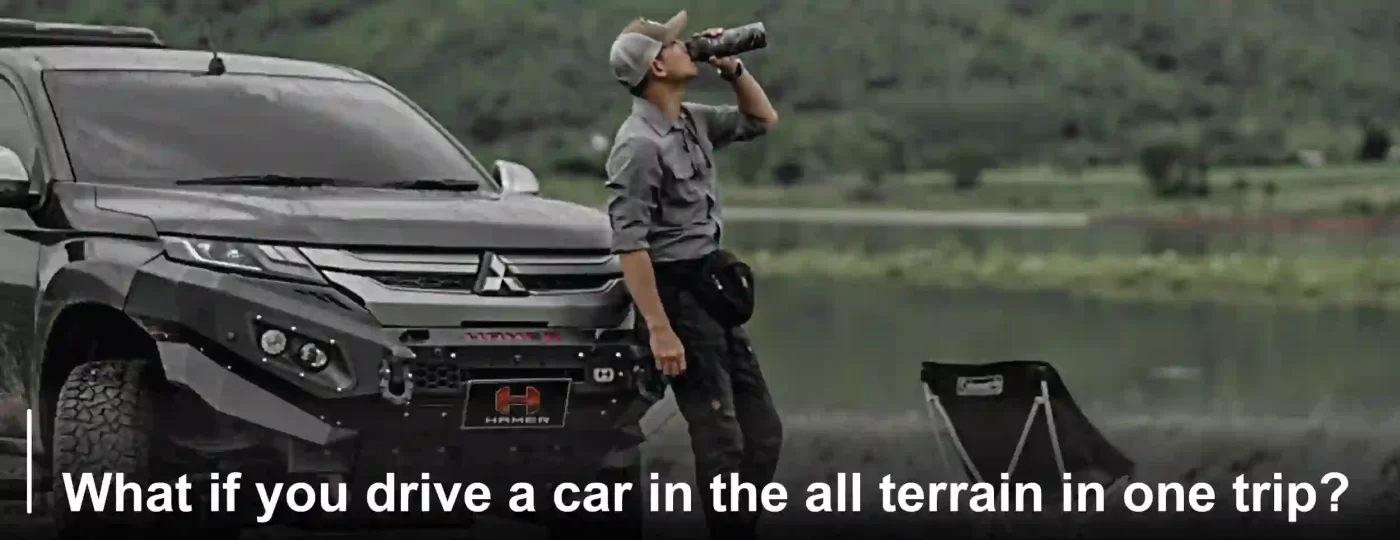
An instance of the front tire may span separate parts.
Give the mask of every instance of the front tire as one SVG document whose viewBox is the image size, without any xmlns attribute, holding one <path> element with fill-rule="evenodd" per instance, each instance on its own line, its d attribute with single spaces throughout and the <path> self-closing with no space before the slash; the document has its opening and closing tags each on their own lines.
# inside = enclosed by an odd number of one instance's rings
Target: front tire
<svg viewBox="0 0 1400 540">
<path fill-rule="evenodd" d="M 116 500 L 129 507 L 133 500 L 118 491 L 115 474 L 122 474 L 125 482 L 138 484 L 144 488 L 154 482 L 170 482 L 159 466 L 162 437 L 157 430 L 156 398 L 161 380 L 149 361 L 138 359 L 98 360 L 81 365 L 70 372 L 60 391 L 56 406 L 52 452 L 54 511 L 55 524 L 60 538 L 110 538 L 114 531 L 151 532 L 158 526 L 168 533 L 171 526 L 185 525 L 175 514 L 165 519 L 152 519 L 164 515 L 124 507 L 122 512 L 116 512 Z M 71 509 L 65 476 L 69 476 L 76 492 L 83 475 L 91 475 L 94 487 L 101 490 L 104 474 L 113 474 L 107 486 L 104 511 L 96 512 L 88 500 L 77 510 Z M 241 533 L 237 528 L 207 530 L 203 527 L 195 527 L 202 538 L 237 538 Z"/>
<path fill-rule="evenodd" d="M 128 528 L 138 524 L 139 513 L 115 512 L 112 494 L 115 490 L 115 476 L 111 481 L 106 507 L 99 513 L 88 503 L 78 510 L 71 509 L 65 475 L 76 485 L 88 473 L 100 489 L 104 473 L 122 474 L 125 481 L 146 485 L 152 481 L 152 437 L 154 429 L 154 405 L 147 387 L 146 361 L 107 360 L 83 364 L 71 371 L 59 393 L 56 409 L 52 450 L 53 470 L 54 517 L 60 538 L 94 536 L 111 527 Z"/>
</svg>

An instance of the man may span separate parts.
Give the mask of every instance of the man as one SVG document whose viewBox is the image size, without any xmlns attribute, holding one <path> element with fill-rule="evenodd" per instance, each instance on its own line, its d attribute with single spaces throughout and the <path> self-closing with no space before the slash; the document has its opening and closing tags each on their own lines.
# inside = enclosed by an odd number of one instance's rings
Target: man
<svg viewBox="0 0 1400 540">
<path fill-rule="evenodd" d="M 736 58 L 708 59 L 734 90 L 739 106 L 714 106 L 683 102 L 686 86 L 699 72 L 681 38 L 687 15 L 683 10 L 664 24 L 638 19 L 627 26 L 612 45 L 609 61 L 616 79 L 634 95 L 632 112 L 619 129 L 607 165 L 614 252 L 620 255 L 625 282 L 644 322 L 638 325 L 655 358 L 657 369 L 668 377 L 691 436 L 699 491 L 696 503 L 703 505 L 712 538 L 753 538 L 759 512 L 715 512 L 708 484 L 719 474 L 727 485 L 733 475 L 760 488 L 773 480 L 782 443 L 782 426 L 744 328 L 725 326 L 710 315 L 687 288 L 699 279 L 702 259 L 719 249 L 722 221 L 714 152 L 731 144 L 754 139 L 776 126 L 777 115 L 759 84 Z M 713 28 L 698 35 L 717 36 L 722 30 Z M 731 511 L 728 491 L 720 502 Z"/>
</svg>

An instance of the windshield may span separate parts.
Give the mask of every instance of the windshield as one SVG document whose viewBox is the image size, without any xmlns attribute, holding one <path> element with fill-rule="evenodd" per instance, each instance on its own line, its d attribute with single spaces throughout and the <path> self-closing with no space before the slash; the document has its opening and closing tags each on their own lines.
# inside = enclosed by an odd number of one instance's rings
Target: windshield
<svg viewBox="0 0 1400 540">
<path fill-rule="evenodd" d="M 169 183 L 215 177 L 273 175 L 340 179 L 375 184 L 427 179 L 453 179 L 493 185 L 447 137 L 408 103 L 374 83 L 236 74 L 208 76 L 166 72 L 57 71 L 47 73 L 45 79 L 78 181 L 105 183 Z"/>
</svg>

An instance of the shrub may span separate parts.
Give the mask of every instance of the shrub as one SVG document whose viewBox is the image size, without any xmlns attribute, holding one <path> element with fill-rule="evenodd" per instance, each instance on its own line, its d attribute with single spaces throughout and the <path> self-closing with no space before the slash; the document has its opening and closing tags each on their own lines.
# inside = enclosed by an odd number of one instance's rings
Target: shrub
<svg viewBox="0 0 1400 540">
<path fill-rule="evenodd" d="M 1209 194 L 1208 177 L 1208 168 L 1199 151 L 1179 140 L 1169 140 L 1146 145 L 1139 155 L 1141 170 L 1155 195 L 1166 198 L 1188 196 L 1204 196 Z"/>
<path fill-rule="evenodd" d="M 1392 144 L 1391 136 L 1386 130 L 1378 126 L 1373 125 L 1366 127 L 1363 142 L 1358 154 L 1361 161 L 1380 161 L 1386 159 Z"/>
<path fill-rule="evenodd" d="M 805 168 L 798 160 L 791 158 L 786 158 L 778 161 L 774 167 L 772 173 L 773 181 L 780 186 L 787 187 L 793 186 L 801 182 L 804 178 L 806 174 Z"/>
<path fill-rule="evenodd" d="M 959 145 L 950 150 L 945 158 L 944 169 L 953 176 L 953 187 L 960 190 L 978 187 L 983 172 L 995 165 L 995 158 L 992 153 L 980 147 L 971 145 Z"/>
<path fill-rule="evenodd" d="M 1243 175 L 1237 175 L 1230 187 L 1238 194 L 1243 195 L 1248 193 L 1253 187 L 1253 185 L 1249 179 L 1249 178 Z"/>
</svg>

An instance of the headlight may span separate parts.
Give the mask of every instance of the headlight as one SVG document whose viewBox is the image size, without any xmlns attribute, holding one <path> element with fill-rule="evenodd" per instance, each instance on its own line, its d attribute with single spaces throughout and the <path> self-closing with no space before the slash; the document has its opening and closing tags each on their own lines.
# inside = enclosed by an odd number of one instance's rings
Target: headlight
<svg viewBox="0 0 1400 540">
<path fill-rule="evenodd" d="M 276 329 L 268 329 L 259 336 L 259 343 L 260 347 L 264 353 L 270 356 L 276 356 L 282 354 L 286 350 L 288 343 L 287 335 L 283 331 Z"/>
<path fill-rule="evenodd" d="M 174 237 L 164 237 L 165 252 L 174 259 L 191 264 L 315 282 L 324 282 L 323 277 L 296 248 L 291 247 L 216 240 Z"/>
<path fill-rule="evenodd" d="M 325 368 L 329 361 L 329 355 L 314 342 L 309 342 L 298 348 L 296 360 L 298 364 L 309 371 L 315 372 Z"/>
</svg>

